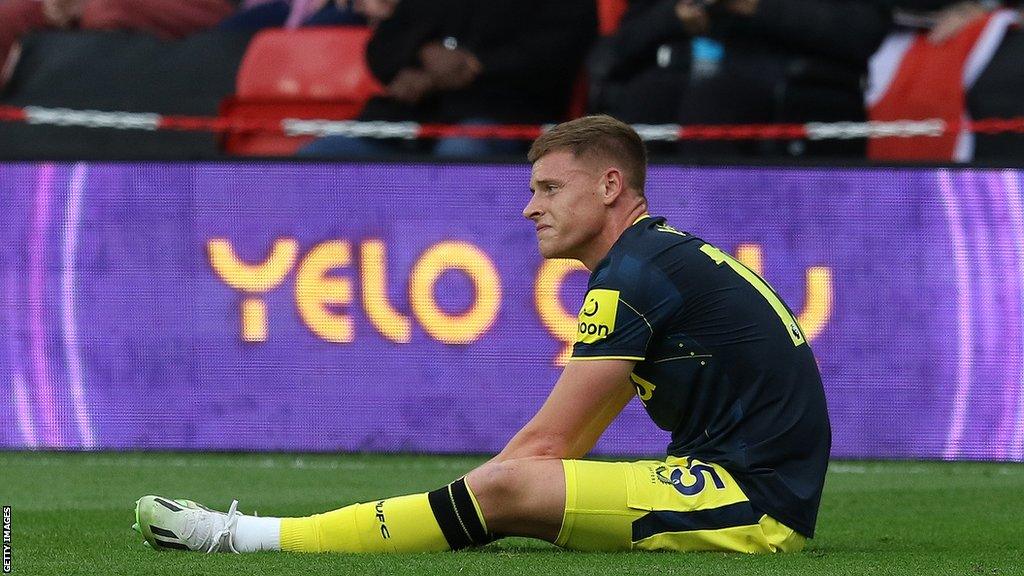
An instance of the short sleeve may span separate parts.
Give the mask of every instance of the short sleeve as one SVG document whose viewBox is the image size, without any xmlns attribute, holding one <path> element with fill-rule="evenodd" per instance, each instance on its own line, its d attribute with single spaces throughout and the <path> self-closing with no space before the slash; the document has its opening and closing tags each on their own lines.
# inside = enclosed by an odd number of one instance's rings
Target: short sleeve
<svg viewBox="0 0 1024 576">
<path fill-rule="evenodd" d="M 627 359 L 639 361 L 646 359 L 649 345 L 654 334 L 662 331 L 678 309 L 679 298 L 677 290 L 659 270 L 650 263 L 637 258 L 626 257 L 611 261 L 594 272 L 578 315 L 577 338 L 573 348 L 572 359 Z"/>
</svg>

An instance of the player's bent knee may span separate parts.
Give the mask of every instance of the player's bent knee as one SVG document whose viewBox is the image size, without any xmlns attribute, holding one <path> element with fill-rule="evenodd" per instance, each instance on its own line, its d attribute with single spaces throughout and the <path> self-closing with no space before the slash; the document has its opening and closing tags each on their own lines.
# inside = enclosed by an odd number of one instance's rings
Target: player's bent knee
<svg viewBox="0 0 1024 576">
<path fill-rule="evenodd" d="M 523 459 L 503 462 L 490 462 L 474 470 L 466 477 L 467 483 L 477 499 L 483 514 L 488 522 L 501 522 L 507 519 L 517 519 L 528 520 L 534 517 L 560 516 L 565 501 L 565 486 L 561 460 L 554 459 L 548 460 Z"/>
<path fill-rule="evenodd" d="M 515 466 L 502 462 L 489 462 L 479 467 L 468 474 L 466 478 L 468 485 L 485 509 L 484 502 L 499 501 L 508 501 L 514 498 L 517 488 L 515 480 Z"/>
</svg>

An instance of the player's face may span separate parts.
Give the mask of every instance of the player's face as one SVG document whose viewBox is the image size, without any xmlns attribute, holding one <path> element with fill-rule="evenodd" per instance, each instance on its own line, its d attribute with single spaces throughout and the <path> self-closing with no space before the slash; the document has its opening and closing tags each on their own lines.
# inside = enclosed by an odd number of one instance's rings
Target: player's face
<svg viewBox="0 0 1024 576">
<path fill-rule="evenodd" d="M 530 187 L 532 197 L 523 211 L 524 216 L 535 223 L 540 253 L 546 258 L 581 258 L 587 254 L 591 243 L 601 233 L 605 220 L 605 207 L 601 200 L 601 174 L 585 160 L 574 157 L 571 151 L 556 150 L 541 157 L 533 164 Z"/>
</svg>

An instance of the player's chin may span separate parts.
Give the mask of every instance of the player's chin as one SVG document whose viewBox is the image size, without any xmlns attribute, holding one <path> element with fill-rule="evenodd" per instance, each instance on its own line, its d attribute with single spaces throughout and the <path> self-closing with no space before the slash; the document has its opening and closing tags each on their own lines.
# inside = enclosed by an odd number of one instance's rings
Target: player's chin
<svg viewBox="0 0 1024 576">
<path fill-rule="evenodd" d="M 546 259 L 564 258 L 566 257 L 560 249 L 553 242 L 542 240 L 538 240 L 538 246 L 540 254 Z"/>
</svg>

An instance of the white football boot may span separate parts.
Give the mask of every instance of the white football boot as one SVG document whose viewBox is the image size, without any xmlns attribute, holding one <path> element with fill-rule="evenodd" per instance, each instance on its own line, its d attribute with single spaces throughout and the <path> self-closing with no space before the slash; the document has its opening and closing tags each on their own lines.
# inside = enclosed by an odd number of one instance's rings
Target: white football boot
<svg viewBox="0 0 1024 576">
<path fill-rule="evenodd" d="M 158 550 L 170 549 L 210 553 L 215 552 L 229 552 L 238 553 L 232 542 L 237 521 L 241 515 L 237 510 L 237 500 L 233 501 L 227 513 L 212 510 L 193 501 L 180 499 L 176 500 L 150 495 L 137 499 L 135 512 L 137 521 L 132 528 L 144 537 L 146 545 Z"/>
</svg>

